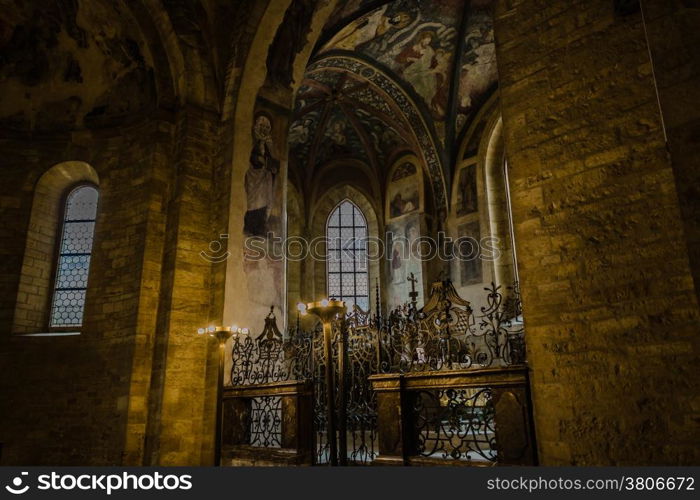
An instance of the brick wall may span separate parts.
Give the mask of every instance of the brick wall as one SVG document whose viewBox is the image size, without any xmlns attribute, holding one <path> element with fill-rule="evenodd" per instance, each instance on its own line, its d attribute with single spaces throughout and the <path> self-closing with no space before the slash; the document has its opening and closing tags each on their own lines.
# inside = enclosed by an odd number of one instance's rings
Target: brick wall
<svg viewBox="0 0 700 500">
<path fill-rule="evenodd" d="M 665 148 L 648 49 L 640 13 L 616 17 L 611 0 L 510 0 L 497 3 L 496 38 L 507 155 L 509 159 L 514 223 L 526 321 L 529 360 L 532 368 L 534 407 L 541 462 L 548 465 L 671 464 L 698 463 L 698 394 L 695 380 L 698 369 L 698 309 L 686 248 L 674 175 Z"/>
</svg>

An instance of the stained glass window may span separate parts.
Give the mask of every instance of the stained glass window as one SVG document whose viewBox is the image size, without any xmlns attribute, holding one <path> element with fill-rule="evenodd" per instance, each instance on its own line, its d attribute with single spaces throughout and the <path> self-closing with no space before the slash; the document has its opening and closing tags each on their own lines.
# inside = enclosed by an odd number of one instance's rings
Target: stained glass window
<svg viewBox="0 0 700 500">
<path fill-rule="evenodd" d="M 368 232 L 366 219 L 358 207 L 349 200 L 343 200 L 331 213 L 328 219 L 326 233 L 328 240 L 327 279 L 328 297 L 345 301 L 348 311 L 352 311 L 352 306 L 356 304 L 365 311 L 369 311 L 369 279 L 367 257 L 367 242 Z"/>
<path fill-rule="evenodd" d="M 73 189 L 67 197 L 64 210 L 64 215 L 50 319 L 50 327 L 69 327 L 80 326 L 82 322 L 92 248 L 98 200 L 98 191 L 95 187 L 88 185 L 82 185 Z"/>
</svg>

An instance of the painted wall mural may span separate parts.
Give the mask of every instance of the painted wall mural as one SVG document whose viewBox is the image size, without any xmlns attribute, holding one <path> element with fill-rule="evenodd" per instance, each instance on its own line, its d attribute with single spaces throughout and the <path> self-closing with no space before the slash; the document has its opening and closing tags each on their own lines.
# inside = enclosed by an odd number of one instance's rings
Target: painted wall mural
<svg viewBox="0 0 700 500">
<path fill-rule="evenodd" d="M 402 122 L 406 122 L 415 135 L 416 141 L 421 146 L 422 161 L 425 165 L 426 174 L 438 212 L 443 211 L 447 214 L 447 201 L 446 190 L 439 153 L 433 137 L 426 127 L 420 114 L 415 106 L 391 78 L 364 62 L 352 57 L 330 55 L 316 61 L 309 66 L 308 73 L 313 73 L 324 69 L 343 70 L 361 76 L 365 81 L 378 88 L 389 97 L 392 104 L 402 111 Z"/>
<path fill-rule="evenodd" d="M 272 135 L 272 127 L 271 118 L 266 114 L 261 113 L 256 116 L 253 128 L 253 134 L 254 144 L 250 156 L 249 167 L 245 175 L 245 188 L 247 200 L 247 209 L 244 220 L 244 231 L 247 236 L 257 236 L 264 237 L 279 226 L 279 213 L 274 213 L 276 186 L 279 182 L 279 161 L 275 156 Z"/>
<path fill-rule="evenodd" d="M 283 22 L 277 31 L 267 58 L 267 82 L 273 85 L 280 85 L 287 88 L 292 84 L 293 65 L 294 59 L 306 41 L 308 35 L 315 6 L 314 0 L 294 0 L 287 9 Z"/>
<path fill-rule="evenodd" d="M 461 58 L 458 105 L 456 121 L 457 131 L 461 130 L 468 121 L 469 117 L 481 107 L 496 87 L 498 79 L 492 9 L 494 0 L 472 0 L 470 11 L 465 29 L 464 51 Z"/>
<path fill-rule="evenodd" d="M 474 221 L 460 225 L 458 229 L 460 246 L 459 253 L 461 257 L 460 266 L 460 278 L 461 286 L 467 286 L 483 283 L 483 267 L 477 242 L 481 240 L 479 221 Z"/>
<path fill-rule="evenodd" d="M 289 136 L 290 160 L 295 168 L 300 167 L 308 173 L 332 160 L 353 159 L 381 169 L 386 163 L 387 158 L 400 149 L 406 149 L 410 139 L 409 126 L 400 115 L 375 88 L 362 79 L 347 72 L 324 70 L 308 71 L 296 99 L 295 110 Z"/>
<path fill-rule="evenodd" d="M 442 119 L 446 116 L 449 97 L 450 81 L 458 31 L 465 2 L 458 0 L 402 0 L 389 3 L 353 21 L 341 30 L 322 48 L 321 53 L 331 50 L 357 51 L 375 60 L 402 77 L 424 101 L 434 118 Z"/>
<path fill-rule="evenodd" d="M 260 250 L 271 244 L 272 237 L 284 237 L 284 196 L 283 192 L 286 175 L 285 165 L 280 162 L 281 150 L 279 146 L 284 129 L 287 125 L 286 118 L 276 115 L 274 110 L 266 107 L 258 101 L 253 121 L 252 134 L 253 141 L 248 168 L 245 174 L 244 183 L 246 199 L 246 209 L 243 228 L 243 238 L 249 240 L 245 245 L 243 266 L 250 301 L 260 307 L 250 311 L 264 318 L 264 312 L 273 304 L 277 310 L 284 311 L 284 287 L 278 285 L 284 283 L 285 267 L 283 260 L 271 258 L 272 252 L 265 253 Z M 252 322 L 258 320 L 254 317 L 248 320 Z"/>
<path fill-rule="evenodd" d="M 410 300 L 409 294 L 412 289 L 412 279 L 415 279 L 415 286 L 418 293 L 418 302 L 421 306 L 423 302 L 423 265 L 419 257 L 419 239 L 422 233 L 421 222 L 422 217 L 418 214 L 413 214 L 387 225 L 387 239 L 389 275 L 388 292 L 387 299 L 389 308 L 397 307 Z"/>
<path fill-rule="evenodd" d="M 477 176 L 477 165 L 471 165 L 461 169 L 459 175 L 456 200 L 456 216 L 461 217 L 478 211 Z"/>
<path fill-rule="evenodd" d="M 154 63 L 138 26 L 122 3 L 105 0 L 64 0 L 60 2 L 36 2 L 8 1 L 0 2 L 0 80 L 3 86 L 3 94 L 0 100 L 0 125 L 10 129 L 43 131 L 106 127 L 120 124 L 152 110 L 157 102 Z"/>
<path fill-rule="evenodd" d="M 397 218 L 409 214 L 422 211 L 423 207 L 423 187 L 422 176 L 417 167 L 414 163 L 407 161 L 401 161 L 394 169 L 391 175 L 387 190 L 387 196 L 386 198 L 388 206 L 386 210 L 390 219 Z"/>
</svg>

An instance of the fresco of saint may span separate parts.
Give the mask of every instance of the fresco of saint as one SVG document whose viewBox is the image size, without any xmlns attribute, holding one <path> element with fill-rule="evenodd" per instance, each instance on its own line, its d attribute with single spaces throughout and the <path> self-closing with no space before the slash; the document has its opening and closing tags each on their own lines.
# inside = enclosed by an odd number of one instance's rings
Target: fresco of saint
<svg viewBox="0 0 700 500">
<path fill-rule="evenodd" d="M 244 234 L 251 236 L 260 236 L 265 237 L 268 231 L 268 221 L 272 205 L 274 201 L 275 182 L 279 169 L 279 161 L 273 157 L 272 126 L 269 118 L 261 114 L 255 120 L 253 131 L 254 143 L 250 157 L 249 167 L 245 175 L 245 188 L 247 200 L 247 209 L 244 220 Z"/>
<path fill-rule="evenodd" d="M 476 176 L 476 166 L 470 166 L 462 169 L 460 173 L 457 197 L 457 216 L 463 216 L 478 211 L 477 183 Z"/>
</svg>

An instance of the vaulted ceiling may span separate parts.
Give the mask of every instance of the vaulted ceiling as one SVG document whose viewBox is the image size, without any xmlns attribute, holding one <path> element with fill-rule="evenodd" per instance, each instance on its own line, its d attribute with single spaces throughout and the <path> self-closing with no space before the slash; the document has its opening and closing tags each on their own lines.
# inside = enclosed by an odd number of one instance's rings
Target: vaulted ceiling
<svg viewBox="0 0 700 500">
<path fill-rule="evenodd" d="M 393 160 L 408 150 L 422 158 L 436 204 L 444 205 L 449 184 L 451 166 L 458 143 L 479 109 L 496 90 L 497 74 L 491 9 L 493 0 L 403 0 L 384 2 L 365 0 L 350 0 L 340 4 L 326 24 L 297 96 L 290 134 L 290 164 L 294 174 L 307 183 L 328 162 L 359 162 L 371 167 L 381 191 Z"/>
<path fill-rule="evenodd" d="M 41 130 L 101 125 L 117 117 L 131 115 L 152 109 L 156 102 L 156 84 L 154 74 L 154 62 L 140 29 L 121 3 L 108 0 L 94 0 L 90 2 L 67 1 L 45 2 L 14 2 L 0 13 L 0 79 L 3 83 L 3 96 L 0 112 L 2 124 L 10 128 Z"/>
<path fill-rule="evenodd" d="M 346 70 L 335 68 L 322 68 L 308 73 L 297 96 L 296 120 L 290 130 L 289 140 L 295 162 L 313 167 L 319 167 L 330 161 L 347 160 L 358 160 L 379 170 L 399 153 L 411 149 L 414 142 L 410 127 L 400 109 L 373 84 Z"/>
<path fill-rule="evenodd" d="M 23 132 L 50 132 L 113 127 L 152 116 L 155 109 L 171 110 L 186 101 L 211 110 L 221 109 L 221 97 L 227 92 L 225 81 L 232 65 L 242 66 L 257 23 L 265 7 L 265 3 L 243 0 L 0 0 L 0 128 Z M 247 16 L 240 15 L 241 9 L 248 9 Z"/>
</svg>

